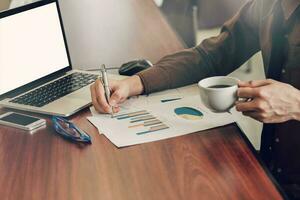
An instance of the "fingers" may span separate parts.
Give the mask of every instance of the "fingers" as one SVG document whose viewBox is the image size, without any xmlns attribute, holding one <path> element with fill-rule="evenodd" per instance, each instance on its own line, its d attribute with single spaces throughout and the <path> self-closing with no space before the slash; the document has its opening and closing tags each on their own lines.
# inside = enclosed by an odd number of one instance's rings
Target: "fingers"
<svg viewBox="0 0 300 200">
<path fill-rule="evenodd" d="M 247 116 L 262 122 L 263 121 L 263 117 L 261 113 L 260 112 L 252 111 L 245 111 L 247 112 L 243 112 L 243 115 Z"/>
<path fill-rule="evenodd" d="M 237 92 L 237 96 L 241 98 L 253 98 L 258 96 L 259 94 L 258 90 L 257 89 L 257 88 L 246 87 L 244 88 L 238 88 Z"/>
<path fill-rule="evenodd" d="M 113 112 L 116 113 L 120 112 L 120 107 L 119 106 L 115 106 L 114 108 L 113 106 Z"/>
<path fill-rule="evenodd" d="M 96 80 L 94 84 L 91 87 L 91 91 L 92 101 L 95 108 L 98 112 L 105 113 L 109 113 L 111 109 L 110 105 L 107 102 L 106 97 L 105 99 L 105 94 L 103 86 L 100 80 Z"/>
<path fill-rule="evenodd" d="M 262 100 L 258 99 L 253 99 L 255 100 L 244 102 L 236 102 L 236 110 L 241 112 L 254 111 L 260 111 L 265 112 L 268 108 L 268 106 L 266 102 Z"/>
<path fill-rule="evenodd" d="M 114 91 L 113 89 L 112 93 L 113 92 L 109 104 L 107 101 L 105 96 L 105 92 L 102 84 L 100 80 L 96 80 L 95 82 L 90 88 L 92 100 L 92 102 L 96 110 L 100 113 L 111 113 L 111 106 L 113 106 L 112 112 L 116 113 L 120 111 L 120 108 L 118 104 L 120 102 L 121 96 L 118 90 Z M 113 83 L 112 86 L 114 85 Z"/>
<path fill-rule="evenodd" d="M 95 86 L 94 84 L 90 86 L 91 95 L 92 103 L 95 108 L 98 112 L 104 113 L 103 109 L 102 109 L 97 101 L 97 96 L 95 90 Z"/>
<path fill-rule="evenodd" d="M 269 114 L 270 114 L 269 109 L 270 109 L 266 102 L 261 100 L 253 99 L 255 100 L 253 100 L 249 102 L 243 102 L 245 103 L 237 102 L 236 105 L 236 110 L 241 112 L 245 115 L 253 118 L 261 122 L 267 123 L 268 122 L 271 120 Z"/>
<path fill-rule="evenodd" d="M 250 111 L 246 112 L 243 112 L 243 115 L 250 117 L 263 123 L 274 123 L 274 118 L 273 120 L 270 116 L 270 114 L 262 112 Z M 285 120 L 280 119 L 283 121 Z"/>
<path fill-rule="evenodd" d="M 114 81 L 109 81 L 110 85 L 111 95 L 108 101 L 107 103 L 107 101 L 104 88 L 101 81 L 100 80 L 96 80 L 94 84 L 91 87 L 91 91 L 92 101 L 95 108 L 98 112 L 102 113 L 119 112 L 120 110 L 119 104 L 123 102 L 127 99 L 129 95 L 129 91 L 130 87 L 128 82 Z"/>
<path fill-rule="evenodd" d="M 269 98 L 270 94 L 269 89 L 268 91 L 268 86 L 264 85 L 265 86 L 253 87 L 239 87 L 237 91 L 237 96 L 241 98 L 253 98 L 257 97 L 265 99 Z"/>
<path fill-rule="evenodd" d="M 236 110 L 241 112 L 252 111 L 256 111 L 255 103 L 252 103 L 255 101 L 253 100 L 254 101 L 244 102 L 236 102 Z"/>
<path fill-rule="evenodd" d="M 237 93 L 237 96 L 241 98 L 252 98 L 259 97 L 263 96 L 263 93 L 261 88 L 258 87 L 260 87 L 268 85 L 274 82 L 274 80 L 268 79 L 266 80 L 256 80 L 245 82 L 241 81 L 240 80 L 238 84 L 239 86 Z"/>
<path fill-rule="evenodd" d="M 110 106 L 107 101 L 105 95 L 104 87 L 103 86 L 100 80 L 98 79 L 95 83 L 95 88 L 97 97 L 97 101 L 104 111 L 109 112 L 110 110 Z"/>
<path fill-rule="evenodd" d="M 239 87 L 250 87 L 254 88 L 255 87 L 259 87 L 263 86 L 268 85 L 275 82 L 275 81 L 271 79 L 268 79 L 264 80 L 254 80 L 243 82 L 245 81 L 239 81 L 238 84 Z"/>
</svg>

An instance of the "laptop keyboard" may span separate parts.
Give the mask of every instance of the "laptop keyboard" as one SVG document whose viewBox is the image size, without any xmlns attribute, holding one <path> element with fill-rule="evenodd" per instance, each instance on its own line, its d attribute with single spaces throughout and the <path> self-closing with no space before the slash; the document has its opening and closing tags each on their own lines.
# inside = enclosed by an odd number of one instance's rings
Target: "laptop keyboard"
<svg viewBox="0 0 300 200">
<path fill-rule="evenodd" d="M 19 104 L 32 106 L 37 107 L 42 107 L 60 98 L 80 89 L 94 82 L 98 77 L 97 75 L 80 73 L 76 72 L 48 84 L 32 91 L 10 101 L 10 102 Z"/>
</svg>

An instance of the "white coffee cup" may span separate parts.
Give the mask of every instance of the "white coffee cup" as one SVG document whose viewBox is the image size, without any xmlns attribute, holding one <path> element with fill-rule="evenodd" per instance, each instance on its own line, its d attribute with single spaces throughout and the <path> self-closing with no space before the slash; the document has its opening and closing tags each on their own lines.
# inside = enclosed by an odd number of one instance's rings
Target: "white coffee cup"
<svg viewBox="0 0 300 200">
<path fill-rule="evenodd" d="M 200 81 L 199 81 L 198 85 L 200 90 L 200 95 L 203 102 L 207 108 L 214 112 L 225 112 L 232 108 L 237 100 L 238 79 L 232 77 L 222 76 L 216 76 L 214 77 L 206 78 Z"/>
</svg>

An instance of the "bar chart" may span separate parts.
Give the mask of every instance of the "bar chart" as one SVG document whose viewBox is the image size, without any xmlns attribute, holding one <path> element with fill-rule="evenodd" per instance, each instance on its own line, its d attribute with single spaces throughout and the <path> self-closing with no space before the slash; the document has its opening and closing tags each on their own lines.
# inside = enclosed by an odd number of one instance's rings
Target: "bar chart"
<svg viewBox="0 0 300 200">
<path fill-rule="evenodd" d="M 128 123 L 128 129 L 136 130 L 135 134 L 138 135 L 142 135 L 170 128 L 160 120 L 155 116 L 154 116 L 146 110 L 142 110 L 140 111 L 132 112 L 118 115 L 114 116 L 115 119 L 121 121 L 126 120 Z"/>
<path fill-rule="evenodd" d="M 197 101 L 200 97 L 192 97 L 174 100 L 174 98 L 163 98 L 170 101 L 163 102 L 165 103 L 160 102 L 149 105 L 143 107 L 133 106 L 129 109 L 127 108 L 122 110 L 111 118 L 111 114 L 95 114 L 95 117 L 88 118 L 106 137 L 118 147 L 122 147 L 139 144 L 156 141 L 183 135 L 225 125 L 234 122 L 235 118 L 229 113 L 214 113 L 204 108 L 206 107 Z"/>
</svg>

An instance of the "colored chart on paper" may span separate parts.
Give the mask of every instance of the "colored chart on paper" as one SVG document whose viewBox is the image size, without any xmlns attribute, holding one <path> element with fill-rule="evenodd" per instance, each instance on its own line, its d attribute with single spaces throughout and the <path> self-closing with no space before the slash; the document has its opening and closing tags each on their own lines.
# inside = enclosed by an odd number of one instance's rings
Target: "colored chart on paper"
<svg viewBox="0 0 300 200">
<path fill-rule="evenodd" d="M 177 115 L 182 118 L 188 120 L 199 120 L 203 118 L 204 114 L 198 110 L 190 107 L 178 107 L 180 108 L 176 108 L 174 111 L 176 114 Z"/>
<path fill-rule="evenodd" d="M 170 128 L 166 125 L 156 117 L 152 115 L 147 111 L 145 110 L 140 110 L 142 111 L 138 111 L 114 116 L 117 120 L 127 120 L 128 122 L 128 129 L 132 129 L 131 130 L 135 129 L 138 131 L 134 134 L 138 135 L 141 135 L 158 131 Z"/>
</svg>

